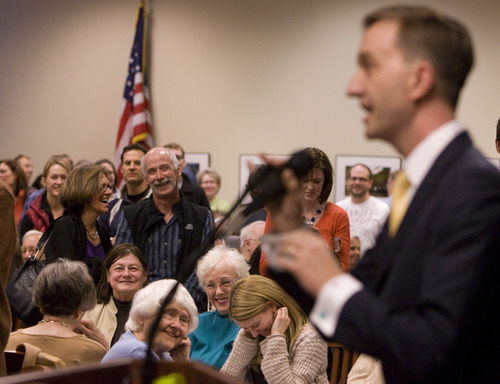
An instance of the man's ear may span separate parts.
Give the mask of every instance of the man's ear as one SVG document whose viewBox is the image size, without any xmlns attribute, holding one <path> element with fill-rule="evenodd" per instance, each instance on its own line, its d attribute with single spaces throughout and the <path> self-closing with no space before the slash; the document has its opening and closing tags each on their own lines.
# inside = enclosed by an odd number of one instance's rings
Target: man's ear
<svg viewBox="0 0 500 384">
<path fill-rule="evenodd" d="M 244 247 L 249 245 L 250 243 L 250 239 L 247 238 L 243 240 L 243 247 L 241 248 L 245 248 Z"/>
<path fill-rule="evenodd" d="M 427 61 L 423 60 L 418 60 L 413 66 L 412 70 L 412 74 L 409 85 L 410 89 L 409 94 L 411 99 L 415 101 L 422 99 L 428 96 L 432 90 L 435 84 L 435 74 L 433 66 Z"/>
</svg>

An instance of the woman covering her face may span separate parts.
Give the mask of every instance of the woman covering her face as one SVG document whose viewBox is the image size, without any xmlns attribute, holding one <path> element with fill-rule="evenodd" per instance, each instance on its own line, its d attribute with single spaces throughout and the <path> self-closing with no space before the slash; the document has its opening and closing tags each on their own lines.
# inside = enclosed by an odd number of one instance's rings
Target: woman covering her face
<svg viewBox="0 0 500 384">
<path fill-rule="evenodd" d="M 233 348 L 221 371 L 242 380 L 251 379 L 253 383 L 265 382 L 269 384 L 294 383 L 328 383 L 326 372 L 327 364 L 327 344 L 314 328 L 308 321 L 307 317 L 295 301 L 275 282 L 267 278 L 257 275 L 251 275 L 236 282 L 232 288 L 229 297 L 229 315 L 241 328 L 234 342 Z"/>
</svg>

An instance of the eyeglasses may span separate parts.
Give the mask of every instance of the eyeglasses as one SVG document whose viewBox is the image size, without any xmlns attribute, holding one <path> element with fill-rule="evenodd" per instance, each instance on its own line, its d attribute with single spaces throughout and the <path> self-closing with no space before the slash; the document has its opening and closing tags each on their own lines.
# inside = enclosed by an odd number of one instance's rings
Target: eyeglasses
<svg viewBox="0 0 500 384">
<path fill-rule="evenodd" d="M 104 193 L 108 190 L 106 189 L 111 189 L 109 190 L 113 191 L 113 186 L 109 184 L 103 184 L 102 187 L 102 193 Z"/>
<path fill-rule="evenodd" d="M 222 281 L 218 284 L 212 282 L 205 285 L 205 289 L 208 291 L 215 291 L 219 286 L 221 289 L 222 290 L 227 290 L 231 288 L 235 281 L 236 280 L 230 281 L 232 280 L 224 280 L 226 281 Z"/>
</svg>

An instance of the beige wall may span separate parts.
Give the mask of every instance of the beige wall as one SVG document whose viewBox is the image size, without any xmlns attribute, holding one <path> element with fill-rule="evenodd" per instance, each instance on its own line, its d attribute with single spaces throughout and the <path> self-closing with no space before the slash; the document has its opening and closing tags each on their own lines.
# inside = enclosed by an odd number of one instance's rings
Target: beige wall
<svg viewBox="0 0 500 384">
<path fill-rule="evenodd" d="M 246 0 L 149 0 L 150 32 L 150 77 L 155 141 L 158 146 L 172 140 L 182 143 L 187 151 L 211 153 L 212 166 L 219 170 L 223 179 L 222 197 L 232 201 L 236 198 L 239 182 L 238 167 L 240 154 L 269 153 L 288 153 L 304 146 L 316 146 L 326 151 L 333 163 L 337 154 L 375 155 L 395 155 L 394 151 L 385 143 L 368 141 L 363 137 L 362 115 L 357 101 L 346 98 L 344 90 L 355 66 L 355 55 L 361 33 L 360 23 L 362 16 L 376 4 L 369 0 Z M 121 99 L 133 35 L 138 0 L 1 0 L 0 5 L 0 111 L 1 125 L 0 158 L 26 153 L 35 161 L 35 173 L 39 173 L 50 154 L 67 152 L 76 160 L 83 159 L 113 158 Z M 407 3 L 434 4 L 460 18 L 469 26 L 476 44 L 477 63 L 464 91 L 458 116 L 465 125 L 472 128 L 472 135 L 478 147 L 489 157 L 497 157 L 494 147 L 494 128 L 499 117 L 500 81 L 498 70 L 500 59 L 500 10 L 496 0 L 407 1 Z M 392 3 L 379 0 L 376 5 Z"/>
</svg>

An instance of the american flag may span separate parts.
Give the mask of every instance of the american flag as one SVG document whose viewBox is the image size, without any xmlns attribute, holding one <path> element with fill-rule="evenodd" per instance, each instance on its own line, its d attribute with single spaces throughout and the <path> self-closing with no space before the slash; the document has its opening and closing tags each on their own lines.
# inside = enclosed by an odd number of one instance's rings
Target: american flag
<svg viewBox="0 0 500 384">
<path fill-rule="evenodd" d="M 123 148 L 129 144 L 139 142 L 149 149 L 153 146 L 153 142 L 149 101 L 149 95 L 145 73 L 145 50 L 146 44 L 145 37 L 145 4 L 143 0 L 139 7 L 134 41 L 129 61 L 128 74 L 123 95 L 122 108 L 119 129 L 116 142 L 114 163 L 118 174 L 118 185 L 120 185 L 122 180 L 121 167 L 121 161 L 120 159 Z"/>
</svg>

